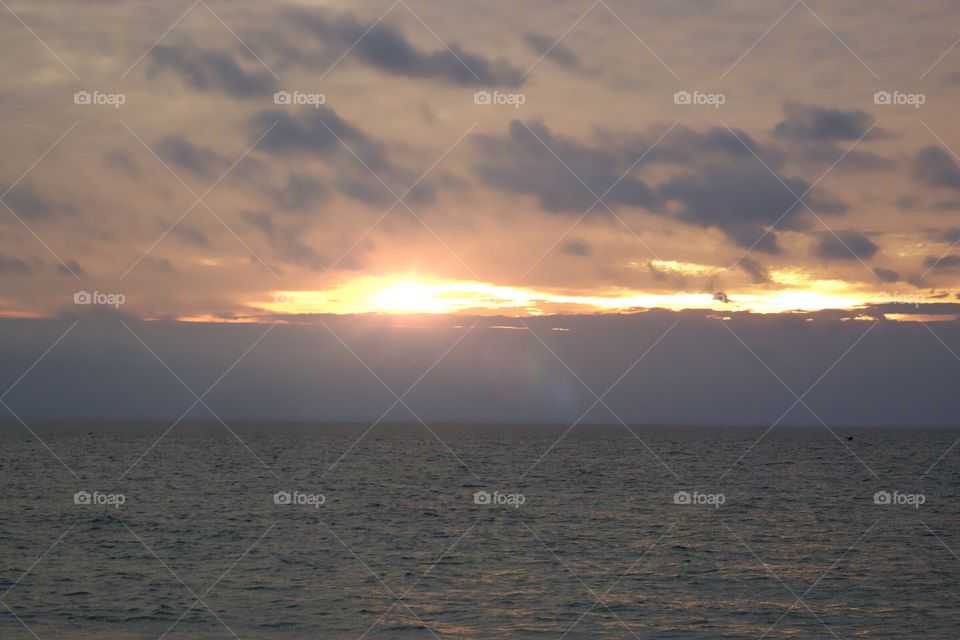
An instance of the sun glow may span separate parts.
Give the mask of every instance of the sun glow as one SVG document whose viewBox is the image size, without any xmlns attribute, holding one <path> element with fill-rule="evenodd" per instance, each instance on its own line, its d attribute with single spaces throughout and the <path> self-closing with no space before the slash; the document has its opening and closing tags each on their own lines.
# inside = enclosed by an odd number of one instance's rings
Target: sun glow
<svg viewBox="0 0 960 640">
<path fill-rule="evenodd" d="M 859 290 L 852 284 L 834 280 L 804 280 L 794 274 L 791 284 L 776 282 L 777 288 L 760 288 L 744 291 L 728 290 L 724 296 L 708 292 L 654 292 L 621 289 L 581 292 L 498 285 L 487 282 L 441 279 L 412 275 L 399 276 L 361 276 L 326 290 L 274 292 L 273 302 L 251 302 L 250 306 L 280 314 L 330 313 L 335 314 L 457 314 L 530 316 L 557 313 L 619 312 L 653 308 L 676 310 L 691 309 L 769 313 L 857 308 L 877 300 L 874 293 Z"/>
</svg>

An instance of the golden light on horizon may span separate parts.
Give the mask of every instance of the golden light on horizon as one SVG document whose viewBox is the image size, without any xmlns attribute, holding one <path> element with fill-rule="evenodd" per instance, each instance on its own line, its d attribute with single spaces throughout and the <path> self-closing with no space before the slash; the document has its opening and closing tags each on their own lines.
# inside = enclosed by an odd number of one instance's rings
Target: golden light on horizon
<svg viewBox="0 0 960 640">
<path fill-rule="evenodd" d="M 663 292 L 617 289 L 575 292 L 502 285 L 481 281 L 443 279 L 413 274 L 374 276 L 361 276 L 324 290 L 276 291 L 271 302 L 249 302 L 251 307 L 278 314 L 451 314 L 532 316 L 556 313 L 585 313 L 620 312 L 656 308 L 678 311 L 688 309 L 764 313 L 811 312 L 829 309 L 857 309 L 871 303 L 889 302 L 875 291 L 859 289 L 853 284 L 837 280 L 806 280 L 802 274 L 792 273 L 785 279 L 796 285 L 787 287 L 777 281 L 778 288 L 760 287 L 745 291 L 731 290 L 722 295 L 708 292 Z"/>
</svg>

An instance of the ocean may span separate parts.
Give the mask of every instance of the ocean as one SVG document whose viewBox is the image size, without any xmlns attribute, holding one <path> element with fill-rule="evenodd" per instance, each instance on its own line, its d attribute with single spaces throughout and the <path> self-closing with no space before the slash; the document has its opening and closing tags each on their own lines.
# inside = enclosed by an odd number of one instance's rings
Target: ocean
<svg viewBox="0 0 960 640">
<path fill-rule="evenodd" d="M 837 429 L 837 437 L 822 428 L 728 429 L 591 427 L 515 426 L 378 426 L 361 438 L 367 426 L 242 425 L 179 425 L 161 438 L 165 426 L 71 425 L 36 430 L 43 443 L 15 424 L 0 437 L 0 593 L 0 638 L 137 638 L 519 638 L 956 638 L 960 595 L 960 517 L 959 430 Z"/>
</svg>

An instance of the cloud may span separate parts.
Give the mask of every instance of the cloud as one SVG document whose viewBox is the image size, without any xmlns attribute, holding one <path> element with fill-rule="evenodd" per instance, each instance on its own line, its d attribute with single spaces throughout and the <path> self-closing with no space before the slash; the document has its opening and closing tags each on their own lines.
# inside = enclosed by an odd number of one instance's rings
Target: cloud
<svg viewBox="0 0 960 640">
<path fill-rule="evenodd" d="M 195 145 L 181 136 L 169 135 L 159 141 L 156 146 L 157 153 L 165 160 L 170 163 L 184 168 L 199 176 L 209 180 L 214 180 L 228 168 L 230 163 L 226 158 L 208 149 Z"/>
<path fill-rule="evenodd" d="M 954 254 L 943 256 L 942 257 L 928 256 L 925 260 L 925 265 L 929 270 L 940 271 L 956 271 L 960 266 L 960 255 Z"/>
<path fill-rule="evenodd" d="M 259 143 L 258 149 L 275 155 L 302 154 L 324 158 L 350 153 L 344 145 L 348 145 L 361 160 L 374 171 L 378 171 L 387 165 L 384 146 L 374 140 L 358 127 L 341 118 L 332 108 L 325 105 L 295 113 L 284 110 L 265 110 L 254 115 L 253 120 L 252 142 L 270 127 L 274 126 Z"/>
<path fill-rule="evenodd" d="M 310 269 L 314 271 L 324 271 L 331 261 L 303 240 L 305 230 L 302 225 L 291 225 L 285 226 L 277 224 L 270 214 L 245 211 L 242 216 L 246 222 L 260 231 L 268 240 L 275 258 L 285 263 Z"/>
<path fill-rule="evenodd" d="M 743 256 L 739 261 L 738 266 L 751 277 L 752 283 L 760 284 L 770 282 L 770 277 L 766 268 L 759 262 L 747 256 Z"/>
<path fill-rule="evenodd" d="M 526 123 L 516 120 L 510 123 L 508 135 L 504 137 L 481 135 L 474 138 L 480 156 L 473 169 L 486 185 L 511 193 L 535 195 L 544 209 L 551 212 L 582 213 L 594 203 L 596 198 L 614 184 L 630 164 L 621 148 L 584 145 L 566 137 L 554 135 L 550 129 L 538 122 Z M 627 175 L 603 200 L 610 205 L 620 204 L 651 209 L 657 205 L 657 199 L 652 189 L 642 181 Z"/>
<path fill-rule="evenodd" d="M 874 273 L 879 280 L 886 283 L 894 283 L 900 281 L 900 276 L 898 272 L 885 268 L 877 267 L 873 269 Z"/>
<path fill-rule="evenodd" d="M 71 259 L 67 259 L 62 263 L 57 265 L 56 269 L 59 274 L 73 276 L 73 275 L 82 276 L 86 273 L 82 266 L 75 260 Z"/>
<path fill-rule="evenodd" d="M 818 240 L 814 254 L 824 259 L 833 260 L 867 259 L 875 255 L 879 249 L 877 245 L 861 232 L 847 229 L 834 232 L 828 231 L 817 232 L 813 234 Z"/>
<path fill-rule="evenodd" d="M 141 260 L 141 262 L 146 269 L 162 273 L 173 273 L 175 270 L 169 259 L 151 256 L 144 256 Z"/>
<path fill-rule="evenodd" d="M 807 224 L 804 207 L 796 204 L 796 199 L 790 191 L 799 195 L 807 191 L 811 186 L 802 179 L 783 176 L 778 179 L 758 163 L 731 163 L 707 164 L 692 172 L 670 179 L 657 190 L 661 197 L 678 205 L 677 218 L 686 223 L 703 227 L 720 229 L 738 245 L 774 255 L 780 251 L 775 232 L 769 232 L 775 226 L 781 230 L 795 230 L 804 228 Z M 842 214 L 847 208 L 839 201 L 814 190 L 804 200 L 813 210 L 823 214 Z"/>
<path fill-rule="evenodd" d="M 268 215 L 264 213 L 258 213 L 246 211 L 243 214 L 244 219 L 250 224 L 258 229 L 269 239 L 273 239 L 275 235 L 275 227 L 272 218 Z"/>
<path fill-rule="evenodd" d="M 779 173 L 784 158 L 777 149 L 758 143 L 745 133 L 716 127 L 703 133 L 678 126 L 649 151 L 664 130 L 653 127 L 641 136 L 598 131 L 593 144 L 586 144 L 555 133 L 542 123 L 513 121 L 506 136 L 475 136 L 479 159 L 473 169 L 485 184 L 509 193 L 535 195 L 545 211 L 580 214 L 587 210 L 602 193 L 616 184 L 604 198 L 605 203 L 640 208 L 695 226 L 720 230 L 738 245 L 769 253 L 779 252 L 775 232 L 768 232 L 776 224 L 780 230 L 800 230 L 809 223 L 803 205 L 797 205 L 793 193 L 802 194 L 811 188 L 808 182 Z M 846 205 L 821 189 L 813 189 L 803 201 L 820 215 L 845 213 Z M 635 175 L 656 164 L 673 170 L 658 185 L 651 185 Z M 623 174 L 649 150 L 643 162 L 627 174 Z"/>
<path fill-rule="evenodd" d="M 836 145 L 821 142 L 809 145 L 799 151 L 798 155 L 806 161 L 823 165 L 835 165 L 841 171 L 847 170 L 870 171 L 880 171 L 892 169 L 899 165 L 896 161 L 873 152 L 857 149 L 849 150 Z M 842 157 L 842 161 L 838 162 Z"/>
<path fill-rule="evenodd" d="M 589 256 L 591 252 L 591 247 L 585 240 L 571 240 L 564 243 L 561 248 L 563 253 L 570 255 L 582 257 Z"/>
<path fill-rule="evenodd" d="M 912 171 L 915 179 L 928 186 L 935 187 L 942 187 L 960 190 L 960 170 L 951 155 L 936 145 L 931 145 L 920 150 L 914 159 Z"/>
<path fill-rule="evenodd" d="M 523 83 L 522 72 L 503 58 L 492 60 L 466 51 L 454 44 L 429 52 L 420 51 L 412 45 L 398 29 L 381 22 L 370 24 L 362 23 L 350 14 L 335 15 L 325 11 L 297 9 L 287 12 L 296 25 L 306 29 L 325 46 L 335 50 L 338 57 L 343 51 L 350 50 L 349 57 L 388 74 L 416 78 L 427 78 L 458 86 L 497 86 L 516 87 Z"/>
<path fill-rule="evenodd" d="M 944 229 L 930 230 L 927 235 L 936 242 L 952 245 L 960 242 L 960 228 L 956 227 Z"/>
<path fill-rule="evenodd" d="M 789 101 L 783 105 L 784 119 L 773 128 L 774 137 L 788 144 L 786 152 L 804 162 L 833 165 L 842 157 L 843 162 L 836 166 L 841 170 L 877 171 L 890 169 L 898 166 L 895 161 L 873 152 L 848 148 L 858 140 L 868 141 L 891 136 L 886 131 L 874 126 L 875 118 L 867 112 L 859 110 L 845 110 Z"/>
<path fill-rule="evenodd" d="M 915 196 L 909 195 L 905 195 L 897 198 L 894 202 L 895 206 L 901 211 L 910 211 L 920 207 L 920 201 Z"/>
<path fill-rule="evenodd" d="M 324 184 L 319 180 L 306 174 L 295 172 L 289 175 L 284 186 L 272 192 L 274 206 L 283 211 L 294 211 L 308 209 L 325 200 L 328 192 Z"/>
<path fill-rule="evenodd" d="M 313 158 L 324 162 L 335 174 L 327 184 L 301 170 L 287 176 L 284 187 L 260 187 L 276 207 L 288 211 L 308 209 L 326 197 L 329 184 L 347 196 L 368 204 L 384 207 L 394 202 L 393 192 L 400 196 L 416 178 L 416 174 L 390 161 L 385 145 L 339 115 L 330 107 L 322 106 L 301 111 L 265 110 L 253 115 L 251 137 L 254 141 L 272 126 L 259 143 L 258 150 L 278 158 Z M 421 181 L 403 200 L 411 205 L 433 202 L 437 190 L 430 178 Z"/>
<path fill-rule="evenodd" d="M 938 211 L 953 211 L 960 210 L 960 201 L 956 200 L 941 200 L 933 203 L 932 208 Z"/>
<path fill-rule="evenodd" d="M 199 247 L 210 247 L 211 245 L 206 235 L 202 232 L 188 225 L 182 223 L 174 226 L 169 232 L 179 237 L 186 244 Z M 168 225 L 160 225 L 165 232 L 170 227 Z"/>
<path fill-rule="evenodd" d="M 106 152 L 103 157 L 105 165 L 109 167 L 119 169 L 130 177 L 135 178 L 140 175 L 140 170 L 139 165 L 134 158 L 124 152 L 115 150 Z"/>
<path fill-rule="evenodd" d="M 152 67 L 150 72 L 152 76 L 164 70 L 170 69 L 189 86 L 196 90 L 222 93 L 235 98 L 250 98 L 266 96 L 277 90 L 279 82 L 265 69 L 250 71 L 245 69 L 226 53 L 189 46 L 174 47 L 176 46 L 157 45 L 151 52 Z"/>
<path fill-rule="evenodd" d="M 953 211 L 960 210 L 960 200 L 941 200 L 929 203 L 923 203 L 920 199 L 913 196 L 903 196 L 893 201 L 900 211 L 917 211 L 921 210 L 940 211 Z"/>
<path fill-rule="evenodd" d="M 560 66 L 566 69 L 570 70 L 578 68 L 580 63 L 579 59 L 573 51 L 551 38 L 531 32 L 524 35 L 524 42 L 530 50 L 534 52 L 536 55 L 545 57 L 555 62 Z"/>
<path fill-rule="evenodd" d="M 26 262 L 20 259 L 0 254 L 0 274 L 23 274 L 30 273 L 32 270 Z"/>
<path fill-rule="evenodd" d="M 52 217 L 57 209 L 56 205 L 39 194 L 33 184 L 27 180 L 23 180 L 4 196 L 3 200 L 17 215 L 24 219 L 31 220 L 37 220 Z"/>
<path fill-rule="evenodd" d="M 804 142 L 813 142 L 854 141 L 863 137 L 874 123 L 874 117 L 865 111 L 833 109 L 816 105 L 789 101 L 783 107 L 785 118 L 774 127 L 774 135 L 780 138 Z M 877 137 L 883 133 L 878 129 L 874 128 L 869 135 L 870 139 Z"/>
</svg>

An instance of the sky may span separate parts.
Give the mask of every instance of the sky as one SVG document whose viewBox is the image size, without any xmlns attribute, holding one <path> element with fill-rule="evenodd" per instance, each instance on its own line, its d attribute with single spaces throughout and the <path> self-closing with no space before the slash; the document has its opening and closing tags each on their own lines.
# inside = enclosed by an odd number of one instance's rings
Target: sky
<svg viewBox="0 0 960 640">
<path fill-rule="evenodd" d="M 139 392 L 161 377 L 180 391 L 213 383 L 236 356 L 250 357 L 221 408 L 233 418 L 370 420 L 381 414 L 372 394 L 410 385 L 440 355 L 449 372 L 416 382 L 430 420 L 574 421 L 636 359 L 661 376 L 641 392 L 625 378 L 620 408 L 590 420 L 718 424 L 771 422 L 799 395 L 840 357 L 824 399 L 830 419 L 849 424 L 949 424 L 954 402 L 947 379 L 958 373 L 960 291 L 960 133 L 953 108 L 960 97 L 960 32 L 957 0 L 817 2 L 813 0 L 432 2 L 418 0 L 331 2 L 10 2 L 0 12 L 4 46 L 0 170 L 0 343 L 2 380 L 25 415 L 38 417 L 177 417 L 178 402 Z M 344 373 L 335 394 L 324 363 Z M 785 422 L 821 423 L 812 409 Z M 245 387 L 271 390 L 259 406 Z M 376 380 L 383 370 L 402 372 L 387 386 Z M 170 370 L 199 379 L 182 386 Z M 50 402 L 52 387 L 72 400 Z M 82 380 L 92 358 L 98 374 Z"/>
</svg>

